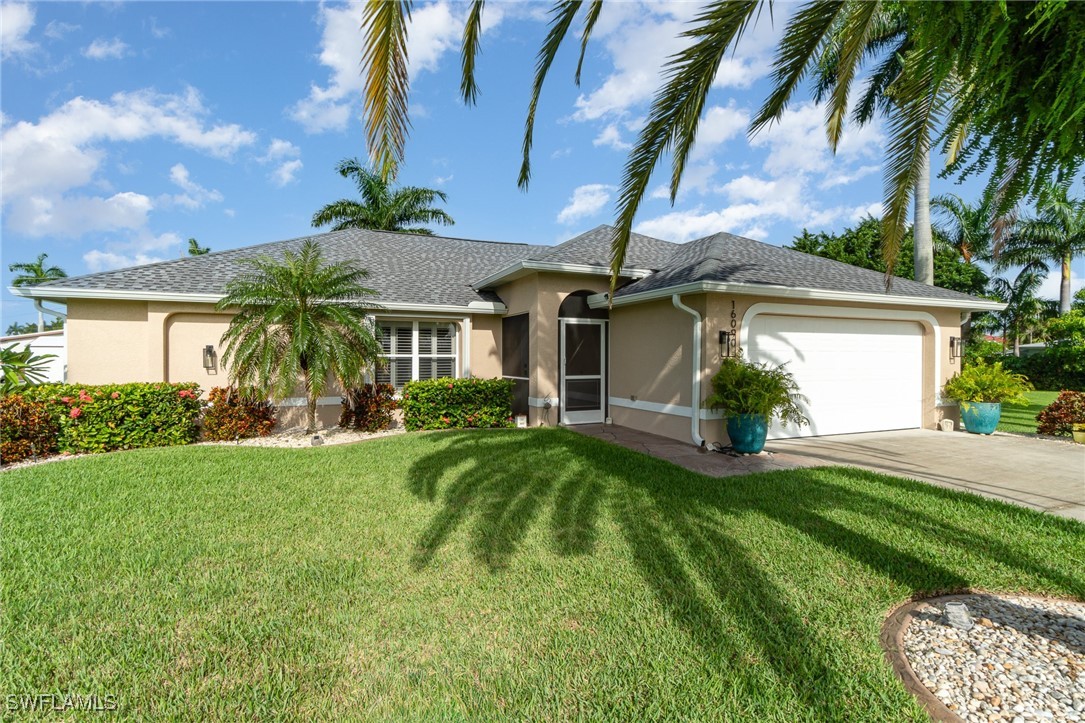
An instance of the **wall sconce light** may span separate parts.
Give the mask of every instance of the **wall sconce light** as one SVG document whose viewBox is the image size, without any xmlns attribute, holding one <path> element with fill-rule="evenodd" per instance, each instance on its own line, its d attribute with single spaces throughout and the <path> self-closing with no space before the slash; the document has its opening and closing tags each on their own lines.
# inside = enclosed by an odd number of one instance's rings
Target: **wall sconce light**
<svg viewBox="0 0 1085 723">
<path fill-rule="evenodd" d="M 203 352 L 203 365 L 204 369 L 210 371 L 215 369 L 216 359 L 216 355 L 214 346 L 209 344 L 204 347 Z"/>
<path fill-rule="evenodd" d="M 949 355 L 951 363 L 963 357 L 964 349 L 964 340 L 959 337 L 951 336 L 949 340 Z"/>
<path fill-rule="evenodd" d="M 734 356 L 737 345 L 737 333 L 733 331 L 719 330 L 719 344 L 721 348 L 721 358 L 730 358 Z"/>
</svg>

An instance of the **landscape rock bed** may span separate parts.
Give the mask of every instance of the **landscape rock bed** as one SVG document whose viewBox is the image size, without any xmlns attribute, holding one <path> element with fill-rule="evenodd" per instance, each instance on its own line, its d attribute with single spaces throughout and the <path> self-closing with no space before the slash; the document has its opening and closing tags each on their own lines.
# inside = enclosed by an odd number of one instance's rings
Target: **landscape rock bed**
<svg viewBox="0 0 1085 723">
<path fill-rule="evenodd" d="M 232 441 L 203 442 L 203 444 L 268 447 L 297 448 L 313 446 L 312 441 L 314 436 L 319 436 L 323 445 L 332 445 L 352 443 L 369 439 L 404 433 L 404 428 L 400 426 L 391 429 L 370 433 L 338 427 L 323 429 L 319 430 L 316 435 L 304 433 L 303 429 L 299 428 L 289 429 L 263 437 L 256 437 Z"/>
<path fill-rule="evenodd" d="M 901 619 L 896 640 L 917 681 L 945 708 L 940 712 L 921 692 L 919 697 L 936 719 L 952 720 L 958 716 L 965 721 L 1080 721 L 1085 719 L 1085 603 L 1021 596 L 999 596 L 988 594 L 971 594 L 944 597 L 914 604 Z M 955 599 L 965 603 L 975 624 L 967 633 L 945 624 L 943 616 L 944 604 Z"/>
</svg>

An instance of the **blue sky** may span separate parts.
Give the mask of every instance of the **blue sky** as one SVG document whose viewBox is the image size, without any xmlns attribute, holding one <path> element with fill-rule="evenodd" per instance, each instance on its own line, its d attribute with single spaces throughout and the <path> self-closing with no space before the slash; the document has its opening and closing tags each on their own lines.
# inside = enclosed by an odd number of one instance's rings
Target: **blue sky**
<svg viewBox="0 0 1085 723">
<path fill-rule="evenodd" d="M 3 324 L 35 317 L 30 303 L 8 294 L 8 264 L 45 253 L 71 275 L 179 256 L 191 236 L 217 250 L 306 235 L 312 214 L 325 203 L 353 195 L 353 186 L 332 170 L 338 160 L 367 153 L 360 118 L 360 14 L 357 6 L 329 3 L 133 3 L 4 3 L 2 7 L 2 198 Z M 598 23 L 579 89 L 572 83 L 577 51 L 572 43 L 552 70 L 538 115 L 531 188 L 526 194 L 516 188 L 522 129 L 536 49 L 545 31 L 547 2 L 488 3 L 479 76 L 482 91 L 477 108 L 467 108 L 458 100 L 459 44 L 466 4 L 445 1 L 418 4 L 411 29 L 412 133 L 400 182 L 439 188 L 450 196 L 446 209 L 457 221 L 447 236 L 554 244 L 613 218 L 615 192 L 626 154 L 650 102 L 662 59 L 682 46 L 677 36 L 698 4 L 608 2 Z M 766 17 L 720 70 L 678 202 L 670 206 L 662 173 L 639 213 L 638 231 L 680 242 L 724 230 L 783 245 L 804 228 L 839 231 L 880 208 L 882 125 L 849 130 L 835 158 L 826 148 L 821 110 L 802 96 L 777 127 L 750 140 L 744 131 L 765 93 L 770 53 L 787 6 L 772 28 Z M 934 192 L 955 192 L 972 199 L 979 189 L 936 180 Z M 1074 267 L 1076 289 L 1085 277 L 1085 260 Z M 1051 278 L 1044 291 L 1054 296 L 1058 285 Z"/>
</svg>

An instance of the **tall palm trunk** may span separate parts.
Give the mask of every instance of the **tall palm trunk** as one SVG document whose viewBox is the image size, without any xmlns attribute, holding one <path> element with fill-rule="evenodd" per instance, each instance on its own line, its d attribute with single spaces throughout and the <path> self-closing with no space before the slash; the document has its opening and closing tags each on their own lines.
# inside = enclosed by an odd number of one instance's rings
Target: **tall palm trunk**
<svg viewBox="0 0 1085 723">
<path fill-rule="evenodd" d="M 1060 286 L 1059 305 L 1059 316 L 1067 314 L 1071 309 L 1071 267 L 1072 255 L 1069 251 L 1062 257 Z"/>
<path fill-rule="evenodd" d="M 313 391 L 313 386 L 308 363 L 303 356 L 300 361 L 299 366 L 302 376 L 305 389 L 306 401 L 306 434 L 314 434 L 316 431 L 316 415 L 317 399 Z"/>
<path fill-rule="evenodd" d="M 916 281 L 928 285 L 934 285 L 933 254 L 933 240 L 930 216 L 930 152 L 929 147 L 923 155 L 914 191 L 914 217 L 913 221 L 914 249 L 914 276 Z"/>
</svg>

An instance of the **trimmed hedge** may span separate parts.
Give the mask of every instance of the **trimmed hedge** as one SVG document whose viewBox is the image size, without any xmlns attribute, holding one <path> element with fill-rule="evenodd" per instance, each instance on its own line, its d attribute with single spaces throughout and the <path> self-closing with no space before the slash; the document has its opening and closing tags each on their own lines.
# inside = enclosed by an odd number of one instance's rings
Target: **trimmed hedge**
<svg viewBox="0 0 1085 723">
<path fill-rule="evenodd" d="M 232 387 L 215 387 L 210 390 L 208 404 L 203 420 L 203 437 L 211 441 L 229 441 L 260 436 L 269 436 L 276 422 L 276 408 L 268 402 L 241 395 L 237 389 Z"/>
<path fill-rule="evenodd" d="M 443 378 L 432 380 L 410 382 L 405 384 L 400 405 L 404 412 L 404 424 L 408 431 L 441 429 L 513 427 L 512 408 L 513 381 L 505 379 L 487 379 L 467 378 L 461 379 Z"/>
<path fill-rule="evenodd" d="M 56 453 L 59 424 L 51 413 L 48 403 L 25 398 L 21 393 L 0 397 L 0 464 L 11 464 L 34 456 L 45 457 Z"/>
<path fill-rule="evenodd" d="M 392 425 L 393 413 L 397 406 L 395 398 L 395 388 L 389 384 L 365 384 L 362 388 L 350 390 L 341 400 L 342 408 L 338 426 L 345 428 L 351 428 L 366 432 L 375 432 L 387 429 Z"/>
<path fill-rule="evenodd" d="M 32 387 L 24 391 L 25 398 L 44 402 L 59 428 L 57 446 L 60 452 L 91 453 L 147 447 L 182 445 L 197 441 L 199 434 L 199 421 L 202 405 L 199 386 L 195 383 L 172 384 L 163 382 L 104 385 L 49 384 Z"/>
<path fill-rule="evenodd" d="M 1036 417 L 1038 423 L 1037 430 L 1039 434 L 1063 436 L 1071 437 L 1074 424 L 1085 424 L 1085 393 L 1074 391 L 1062 391 L 1057 399 L 1040 412 Z"/>
</svg>

